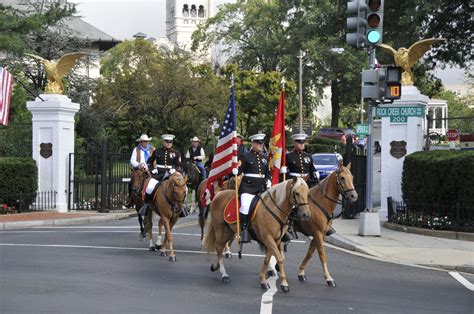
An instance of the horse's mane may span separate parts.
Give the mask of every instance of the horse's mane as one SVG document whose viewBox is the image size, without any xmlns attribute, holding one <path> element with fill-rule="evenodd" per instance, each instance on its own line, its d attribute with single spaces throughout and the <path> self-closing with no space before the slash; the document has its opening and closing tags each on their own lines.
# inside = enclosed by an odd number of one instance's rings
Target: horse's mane
<svg viewBox="0 0 474 314">
<path fill-rule="evenodd" d="M 271 188 L 264 193 L 262 194 L 262 198 L 267 193 L 271 194 L 277 203 L 281 203 L 282 199 L 281 198 L 286 196 L 286 192 L 288 184 L 292 181 L 292 179 L 288 179 L 271 187 Z M 293 187 L 294 188 L 299 188 L 301 185 L 306 184 L 303 178 L 298 177 Z"/>
</svg>

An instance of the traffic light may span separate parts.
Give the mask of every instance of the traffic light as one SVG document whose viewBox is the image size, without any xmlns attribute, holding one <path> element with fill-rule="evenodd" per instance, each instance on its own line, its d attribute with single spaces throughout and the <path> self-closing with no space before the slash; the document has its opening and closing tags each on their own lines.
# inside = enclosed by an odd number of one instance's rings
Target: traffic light
<svg viewBox="0 0 474 314">
<path fill-rule="evenodd" d="M 386 67 L 385 90 L 385 99 L 393 100 L 402 98 L 401 97 L 401 67 L 390 66 Z"/>
<path fill-rule="evenodd" d="M 346 42 L 348 45 L 360 48 L 364 47 L 366 44 L 366 29 L 367 25 L 366 16 L 366 12 L 367 8 L 365 0 L 349 0 L 347 3 L 347 8 L 346 12 L 349 16 L 346 21 L 347 28 L 349 32 L 346 35 Z"/>
<path fill-rule="evenodd" d="M 361 95 L 363 99 L 382 100 L 385 95 L 385 88 L 386 68 L 375 68 L 377 69 L 363 70 L 362 73 L 362 84 Z"/>
<path fill-rule="evenodd" d="M 366 14 L 367 27 L 366 36 L 368 44 L 373 45 L 382 43 L 383 31 L 383 23 L 384 1 L 382 0 L 368 0 L 367 5 L 367 16 Z"/>
</svg>

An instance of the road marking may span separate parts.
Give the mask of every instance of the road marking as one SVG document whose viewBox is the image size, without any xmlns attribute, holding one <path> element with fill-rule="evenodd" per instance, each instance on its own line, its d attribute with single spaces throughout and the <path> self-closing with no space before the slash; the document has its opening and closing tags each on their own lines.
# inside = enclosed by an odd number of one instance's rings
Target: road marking
<svg viewBox="0 0 474 314">
<path fill-rule="evenodd" d="M 26 247 L 40 247 L 63 248 L 72 248 L 95 249 L 103 249 L 124 250 L 143 251 L 147 251 L 147 248 L 125 247 L 101 246 L 74 245 L 52 244 L 38 244 L 16 243 L 0 243 L 0 246 L 11 247 L 9 246 Z M 206 252 L 202 251 L 180 250 L 173 250 L 178 253 L 202 254 L 209 254 Z M 257 254 L 253 254 L 243 253 L 242 256 L 253 257 L 259 257 L 263 258 L 266 255 Z M 210 254 L 215 255 L 215 252 Z"/>
<path fill-rule="evenodd" d="M 450 275 L 464 286 L 469 290 L 472 291 L 474 291 L 474 284 L 471 283 L 461 275 L 457 272 L 449 272 Z"/>
<path fill-rule="evenodd" d="M 134 234 L 135 233 L 139 233 L 139 231 L 114 230 L 74 230 L 70 231 L 62 230 L 38 230 L 34 231 L 28 230 L 24 231 L 20 231 L 14 230 L 16 231 L 0 231 L 0 234 L 4 233 L 6 234 L 19 233 L 17 234 L 36 233 L 90 233 L 130 233 Z M 186 233 L 172 232 L 173 235 L 191 236 L 195 237 L 199 237 L 202 235 L 198 234 L 190 233 Z M 154 231 L 154 234 L 156 234 L 156 231 Z"/>
<path fill-rule="evenodd" d="M 32 228 L 33 229 L 135 229 L 139 228 L 138 224 L 133 226 L 40 226 Z M 174 226 L 173 229 L 178 228 L 186 227 L 188 226 L 197 225 L 199 221 L 190 221 L 192 222 L 188 222 L 180 224 Z"/>
<path fill-rule="evenodd" d="M 270 260 L 271 269 L 272 269 L 275 274 L 275 276 L 270 277 L 266 280 L 270 286 L 270 290 L 269 288 L 262 296 L 261 303 L 260 314 L 271 314 L 272 312 L 273 298 L 274 295 L 277 291 L 276 282 L 279 277 L 278 276 L 278 272 L 275 270 L 276 260 L 274 256 L 272 256 Z"/>
</svg>

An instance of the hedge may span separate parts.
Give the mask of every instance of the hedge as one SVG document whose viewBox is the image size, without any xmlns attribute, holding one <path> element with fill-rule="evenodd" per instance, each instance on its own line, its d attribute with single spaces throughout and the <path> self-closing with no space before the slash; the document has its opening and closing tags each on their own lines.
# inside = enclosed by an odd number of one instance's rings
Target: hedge
<svg viewBox="0 0 474 314">
<path fill-rule="evenodd" d="M 402 177 L 402 191 L 405 202 L 413 204 L 427 204 L 451 206 L 458 206 L 474 211 L 474 151 L 429 151 L 427 152 L 418 152 L 408 155 L 404 161 Z"/>
<path fill-rule="evenodd" d="M 22 196 L 28 203 L 32 203 L 36 196 L 36 192 L 38 187 L 37 176 L 37 169 L 36 162 L 31 158 L 7 157 L 0 157 L 0 201 L 4 202 L 9 197 L 17 197 L 21 191 Z"/>
</svg>

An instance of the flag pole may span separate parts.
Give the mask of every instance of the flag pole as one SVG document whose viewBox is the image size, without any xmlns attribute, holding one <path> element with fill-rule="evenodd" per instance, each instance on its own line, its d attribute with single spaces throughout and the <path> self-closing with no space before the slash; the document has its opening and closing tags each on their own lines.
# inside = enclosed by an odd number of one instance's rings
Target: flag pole
<svg viewBox="0 0 474 314">
<path fill-rule="evenodd" d="M 284 93 L 285 91 L 285 86 L 286 80 L 285 82 L 284 76 L 281 81 L 282 87 L 282 92 Z M 283 174 L 283 181 L 286 181 L 286 170 Z M 286 147 L 286 143 L 284 141 L 283 143 L 283 147 Z M 281 165 L 281 167 L 285 167 L 286 169 L 286 163 L 285 165 Z M 282 153 L 286 153 L 286 152 L 282 150 Z M 285 129 L 283 129 L 283 132 L 285 132 Z M 284 96 L 285 94 L 283 94 L 283 98 Z M 283 114 L 283 118 L 284 120 L 284 116 Z M 285 136 L 285 140 L 286 142 L 286 138 Z M 282 159 L 283 161 L 283 157 L 282 155 Z M 285 160 L 286 162 L 286 157 Z"/>
</svg>

